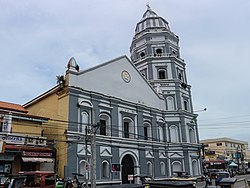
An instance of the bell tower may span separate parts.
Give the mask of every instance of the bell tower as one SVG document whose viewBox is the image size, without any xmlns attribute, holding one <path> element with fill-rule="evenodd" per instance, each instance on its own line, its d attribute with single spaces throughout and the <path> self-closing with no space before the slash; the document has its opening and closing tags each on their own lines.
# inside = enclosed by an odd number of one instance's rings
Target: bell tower
<svg viewBox="0 0 250 188">
<path fill-rule="evenodd" d="M 135 34 L 132 40 L 132 43 L 130 47 L 131 59 L 134 64 L 141 73 L 157 92 L 160 95 L 165 99 L 166 109 L 165 117 L 167 142 L 180 143 L 178 142 L 195 143 L 199 143 L 198 131 L 196 119 L 198 114 L 194 114 L 193 109 L 191 95 L 191 87 L 187 81 L 185 63 L 180 54 L 179 39 L 177 35 L 172 32 L 167 21 L 163 18 L 159 16 L 147 5 L 147 9 L 143 15 L 142 19 L 136 24 Z M 176 137 L 172 135 L 178 135 Z"/>
<path fill-rule="evenodd" d="M 163 95 L 166 100 L 166 110 L 173 111 L 180 110 L 184 110 L 189 112 L 193 111 L 192 107 L 191 98 L 190 85 L 188 85 L 187 80 L 185 68 L 185 63 L 183 59 L 181 59 L 180 54 L 179 40 L 178 36 L 173 33 L 170 29 L 168 22 L 163 18 L 159 16 L 147 5 L 147 9 L 142 18 L 136 25 L 135 34 L 132 41 L 131 48 L 130 46 L 131 59 L 134 64 L 141 73 L 149 82 L 156 90 L 159 94 Z"/>
</svg>

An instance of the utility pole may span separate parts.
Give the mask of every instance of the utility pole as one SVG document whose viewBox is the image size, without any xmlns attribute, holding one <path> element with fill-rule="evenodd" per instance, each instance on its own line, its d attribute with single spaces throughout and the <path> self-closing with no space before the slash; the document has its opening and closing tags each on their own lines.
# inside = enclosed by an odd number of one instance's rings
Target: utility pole
<svg viewBox="0 0 250 188">
<path fill-rule="evenodd" d="M 95 110 L 93 110 L 92 117 L 93 119 L 92 124 L 93 122 L 92 127 L 92 129 L 91 134 L 92 132 L 91 141 L 91 163 L 92 161 L 91 168 L 91 188 L 96 188 L 96 131 L 97 129 L 95 116 L 96 114 Z"/>
<path fill-rule="evenodd" d="M 91 174 L 91 188 L 96 188 L 96 125 L 92 125 L 94 126 L 93 128 L 92 147 L 92 159 Z"/>
<path fill-rule="evenodd" d="M 87 154 L 88 150 L 88 138 L 89 140 L 88 136 L 89 138 L 88 133 L 88 127 L 86 124 L 85 131 L 85 177 L 84 175 L 85 179 L 85 187 L 88 188 L 88 171 L 87 166 L 89 169 L 88 160 L 88 152 Z"/>
<path fill-rule="evenodd" d="M 96 116 L 95 110 L 93 110 L 93 122 L 92 129 L 91 146 L 91 159 L 92 163 L 91 168 L 91 188 L 96 188 L 96 133 L 99 127 L 100 127 L 100 123 L 98 121 L 96 124 L 95 114 Z"/>
</svg>

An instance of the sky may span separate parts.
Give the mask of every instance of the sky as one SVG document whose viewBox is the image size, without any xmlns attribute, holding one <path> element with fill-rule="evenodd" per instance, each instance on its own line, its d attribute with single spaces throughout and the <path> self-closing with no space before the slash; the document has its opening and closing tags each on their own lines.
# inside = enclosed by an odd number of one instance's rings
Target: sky
<svg viewBox="0 0 250 188">
<path fill-rule="evenodd" d="M 140 21 L 148 3 L 153 11 L 168 21 L 171 31 L 180 37 L 181 58 L 185 60 L 188 82 L 192 87 L 192 98 L 194 110 L 198 115 L 199 138 L 204 139 L 226 137 L 250 142 L 250 104 L 249 100 L 250 86 L 250 51 L 250 0 L 244 0 L 142 0 L 35 0 L 0 0 L 0 73 L 1 77 L 0 88 L 0 101 L 24 104 L 56 85 L 56 77 L 65 73 L 67 63 L 71 57 L 75 58 L 81 69 L 85 69 L 97 65 L 124 55 L 130 56 L 129 48 L 133 37 L 136 24 Z"/>
</svg>

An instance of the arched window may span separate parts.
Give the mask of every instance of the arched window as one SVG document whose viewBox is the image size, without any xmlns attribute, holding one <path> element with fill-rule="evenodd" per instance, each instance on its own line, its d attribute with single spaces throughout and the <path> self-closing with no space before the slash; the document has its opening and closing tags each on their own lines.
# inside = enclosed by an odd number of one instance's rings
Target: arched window
<svg viewBox="0 0 250 188">
<path fill-rule="evenodd" d="M 88 164 L 85 160 L 81 160 L 83 161 L 80 161 L 80 166 L 79 164 L 80 168 L 80 173 L 86 176 L 87 172 L 87 170 L 85 169 L 89 168 Z"/>
<path fill-rule="evenodd" d="M 134 121 L 130 118 L 124 118 L 123 123 L 123 137 L 128 138 L 135 138 L 135 132 Z"/>
<path fill-rule="evenodd" d="M 159 69 L 158 72 L 158 79 L 166 79 L 167 78 L 167 74 L 166 69 Z"/>
<path fill-rule="evenodd" d="M 162 176 L 166 175 L 166 169 L 165 164 L 166 163 L 162 162 L 160 164 L 160 173 Z"/>
<path fill-rule="evenodd" d="M 167 106 L 168 110 L 172 111 L 175 110 L 174 99 L 172 96 L 168 96 L 167 99 Z"/>
<path fill-rule="evenodd" d="M 191 128 L 189 128 L 189 135 L 190 143 L 196 143 L 195 138 L 195 133 L 193 129 Z"/>
<path fill-rule="evenodd" d="M 89 116 L 88 112 L 85 111 L 81 113 L 81 119 L 82 117 L 81 123 L 82 121 L 81 126 L 81 128 L 80 126 L 78 131 L 80 132 L 85 133 L 86 126 L 90 125 L 89 124 Z"/>
<path fill-rule="evenodd" d="M 158 137 L 160 142 L 163 142 L 164 140 L 164 136 L 163 127 L 164 126 L 160 125 L 158 127 Z"/>
<path fill-rule="evenodd" d="M 178 73 L 178 79 L 182 81 L 183 81 L 183 77 L 181 73 Z"/>
<path fill-rule="evenodd" d="M 152 164 L 149 160 L 147 163 L 147 174 L 148 176 L 152 176 L 153 174 L 153 169 Z"/>
<path fill-rule="evenodd" d="M 109 178 L 110 170 L 110 166 L 108 162 L 107 161 L 103 161 L 105 162 L 102 162 L 102 177 L 105 178 Z"/>
<path fill-rule="evenodd" d="M 171 126 L 170 127 L 170 141 L 175 143 L 178 142 L 179 142 L 179 140 L 178 127 L 174 125 L 173 125 Z"/>
<path fill-rule="evenodd" d="M 144 139 L 147 140 L 152 140 L 151 128 L 151 124 L 149 122 L 145 122 L 144 125 Z"/>
<path fill-rule="evenodd" d="M 198 164 L 197 160 L 193 160 L 192 162 L 193 176 L 195 176 L 199 175 L 199 171 Z"/>
<path fill-rule="evenodd" d="M 108 114 L 102 113 L 100 116 L 100 135 L 109 136 L 111 135 L 111 123 L 110 116 Z"/>
<path fill-rule="evenodd" d="M 189 108 L 188 101 L 186 100 L 184 100 L 184 110 L 189 110 Z"/>
<path fill-rule="evenodd" d="M 174 161 L 172 164 L 172 166 L 173 172 L 182 171 L 182 163 L 179 161 Z"/>
</svg>

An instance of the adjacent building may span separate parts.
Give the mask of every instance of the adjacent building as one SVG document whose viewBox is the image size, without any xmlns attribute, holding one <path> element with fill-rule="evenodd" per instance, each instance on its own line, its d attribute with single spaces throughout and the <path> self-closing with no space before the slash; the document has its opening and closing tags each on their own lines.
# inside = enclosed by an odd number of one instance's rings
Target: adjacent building
<svg viewBox="0 0 250 188">
<path fill-rule="evenodd" d="M 17 174 L 21 171 L 55 171 L 55 153 L 53 149 L 53 143 L 49 144 L 47 137 L 44 136 L 44 128 L 47 126 L 45 125 L 48 121 L 48 118 L 38 116 L 30 115 L 26 109 L 22 106 L 18 104 L 9 103 L 0 101 L 0 141 L 1 145 L 0 164 L 0 177 L 2 182 L 9 174 Z"/>
<path fill-rule="evenodd" d="M 69 60 L 65 75 L 59 76 L 57 85 L 24 105 L 31 115 L 49 117 L 46 131 L 48 138 L 56 140 L 56 171 L 59 176 L 70 177 L 74 171 L 83 174 L 85 179 L 96 179 L 97 186 L 132 182 L 139 183 L 138 175 L 147 175 L 156 178 L 162 178 L 173 175 L 174 171 L 185 171 L 194 176 L 202 174 L 199 138 L 196 120 L 197 116 L 193 110 L 191 95 L 191 86 L 188 84 L 185 63 L 180 54 L 179 39 L 170 29 L 168 22 L 163 18 L 159 16 L 149 6 L 141 19 L 137 24 L 130 49 L 131 53 L 131 60 L 125 56 L 122 56 L 86 70 L 79 70 L 79 66 L 73 57 Z"/>
<path fill-rule="evenodd" d="M 249 162 L 250 162 L 250 159 L 248 143 L 244 141 L 228 138 L 224 137 L 222 138 L 218 138 L 201 140 L 200 142 L 203 144 L 204 148 L 204 156 L 207 161 L 215 161 L 215 159 L 218 159 L 224 163 L 228 161 L 234 161 L 239 164 L 242 164 L 243 166 Z"/>
</svg>

